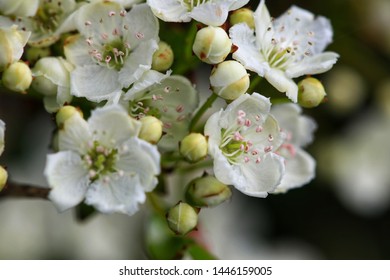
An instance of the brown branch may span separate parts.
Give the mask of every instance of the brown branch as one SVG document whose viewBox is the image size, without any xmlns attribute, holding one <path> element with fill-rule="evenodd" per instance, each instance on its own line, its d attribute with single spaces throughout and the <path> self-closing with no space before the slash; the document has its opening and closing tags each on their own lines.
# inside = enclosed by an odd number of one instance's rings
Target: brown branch
<svg viewBox="0 0 390 280">
<path fill-rule="evenodd" d="M 39 198 L 46 199 L 50 190 L 49 188 L 45 188 L 34 186 L 33 186 L 26 184 L 20 184 L 12 182 L 7 182 L 6 186 L 4 188 L 0 193 L 0 199 L 7 197 L 21 197 L 19 198 L 26 197 Z"/>
</svg>

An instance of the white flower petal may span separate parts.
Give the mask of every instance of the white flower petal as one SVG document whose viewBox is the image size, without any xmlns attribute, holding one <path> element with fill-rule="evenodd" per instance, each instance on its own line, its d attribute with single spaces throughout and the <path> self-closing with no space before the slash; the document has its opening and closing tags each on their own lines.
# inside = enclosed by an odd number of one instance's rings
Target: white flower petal
<svg viewBox="0 0 390 280">
<path fill-rule="evenodd" d="M 0 2 L 0 12 L 5 15 L 10 15 L 22 17 L 29 16 L 35 16 L 37 12 L 39 5 L 40 0 L 28 0 L 30 1 L 21 0 L 3 1 L 5 0 L 1 1 Z"/>
<path fill-rule="evenodd" d="M 158 45 L 156 41 L 151 39 L 152 40 L 141 42 L 138 46 L 127 58 L 123 67 L 119 72 L 119 79 L 118 77 L 119 82 L 123 88 L 127 88 L 133 83 L 140 79 L 145 72 L 151 68 L 153 53 L 158 49 Z"/>
<path fill-rule="evenodd" d="M 280 183 L 285 172 L 284 159 L 274 153 L 267 153 L 262 159 L 260 163 L 256 163 L 255 161 L 250 161 L 241 165 L 241 169 L 244 177 L 246 179 L 244 184 L 234 186 L 242 192 L 248 195 L 258 197 L 266 197 L 268 192 L 272 192 Z"/>
<path fill-rule="evenodd" d="M 275 193 L 288 191 L 290 189 L 300 187 L 306 184 L 312 180 L 315 175 L 315 171 L 316 163 L 312 156 L 300 148 L 296 148 L 294 156 L 286 157 L 285 166 L 285 174 L 281 182 L 274 191 Z"/>
<path fill-rule="evenodd" d="M 124 100 L 135 100 L 143 95 L 145 90 L 152 86 L 156 84 L 160 84 L 161 81 L 166 78 L 171 74 L 171 70 L 166 72 L 168 73 L 164 74 L 154 70 L 147 70 L 142 76 L 139 80 L 134 83 L 130 90 L 128 90 L 124 96 Z"/>
<path fill-rule="evenodd" d="M 80 97 L 84 97 L 91 101 L 98 102 L 109 99 L 114 97 L 122 92 L 122 86 L 118 82 L 118 72 L 113 69 L 109 69 L 98 65 L 86 65 L 77 67 L 71 74 L 71 91 L 73 95 Z"/>
<path fill-rule="evenodd" d="M 298 87 L 293 80 L 287 77 L 283 71 L 277 69 L 271 68 L 264 76 L 270 84 L 274 86 L 275 88 L 281 92 L 286 93 L 287 97 L 291 100 L 296 103 L 298 98 Z"/>
<path fill-rule="evenodd" d="M 90 118 L 88 119 L 88 123 L 90 130 L 93 135 L 94 139 L 98 140 L 100 144 L 106 147 L 112 147 L 119 146 L 126 141 L 131 137 L 137 136 L 139 132 L 141 127 L 141 123 L 130 117 L 126 111 L 122 106 L 118 105 L 112 105 L 99 108 L 93 111 Z"/>
<path fill-rule="evenodd" d="M 187 22 L 191 21 L 191 17 L 189 16 L 187 8 L 178 1 L 176 0 L 167 0 L 163 1 L 159 0 L 147 0 L 147 3 L 151 8 L 154 14 L 159 18 L 164 21 L 171 22 Z"/>
<path fill-rule="evenodd" d="M 89 182 L 88 173 L 79 155 L 71 151 L 64 151 L 54 154 L 48 155 L 44 173 L 47 179 L 49 186 L 52 188 L 48 197 L 55 205 L 59 211 L 64 211 L 79 204 L 84 198 Z"/>
<path fill-rule="evenodd" d="M 75 113 L 71 118 L 67 119 L 64 123 L 64 127 L 59 130 L 59 150 L 68 150 L 76 152 L 82 156 L 88 149 L 88 144 L 91 138 L 91 134 L 87 122 L 79 115 L 81 114 Z"/>
<path fill-rule="evenodd" d="M 139 5 L 135 5 L 126 15 L 123 20 L 123 26 L 126 25 L 129 27 L 129 31 L 124 30 L 124 41 L 131 45 L 129 46 L 134 49 L 142 42 L 153 40 L 158 41 L 159 27 L 158 19 L 154 16 L 150 8 L 147 4 L 141 4 Z"/>
<path fill-rule="evenodd" d="M 221 142 L 221 128 L 219 124 L 219 120 L 220 120 L 223 109 L 219 110 L 221 111 L 216 112 L 209 117 L 205 125 L 204 130 L 204 135 L 209 138 L 208 139 L 208 153 L 214 158 L 218 155 L 219 157 L 218 153 L 220 153 L 221 157 L 222 155 L 220 151 L 219 146 Z"/>
<path fill-rule="evenodd" d="M 269 41 L 270 43 L 271 38 L 273 34 L 274 33 L 272 29 L 268 31 L 268 29 L 272 24 L 272 19 L 266 6 L 264 0 L 261 0 L 261 1 L 254 14 L 255 27 L 256 35 L 256 42 L 257 46 L 263 48 L 261 49 L 265 49 Z"/>
<path fill-rule="evenodd" d="M 121 176 L 116 174 L 94 182 L 87 191 L 85 203 L 93 206 L 103 213 L 110 213 L 117 212 L 132 215 L 138 211 L 138 204 L 145 202 L 146 197 L 144 191 L 141 186 L 137 175 L 126 174 Z"/>
<path fill-rule="evenodd" d="M 193 8 L 191 12 L 189 13 L 192 18 L 207 25 L 215 26 L 219 26 L 223 24 L 226 20 L 228 15 L 229 9 L 229 3 L 225 2 L 214 3 L 212 2 L 207 2 Z"/>
<path fill-rule="evenodd" d="M 233 58 L 240 62 L 245 68 L 253 71 L 257 73 L 261 76 L 264 76 L 265 72 L 270 68 L 264 57 L 256 46 L 255 41 L 256 39 L 253 33 L 253 30 L 249 28 L 246 24 L 235 24 L 229 31 L 230 36 L 234 45 L 239 48 L 233 53 Z"/>
<path fill-rule="evenodd" d="M 286 75 L 291 78 L 293 78 L 308 74 L 318 74 L 323 73 L 327 71 L 332 68 L 332 66 L 336 63 L 339 56 L 337 53 L 331 52 L 325 52 L 323 53 L 308 57 L 305 57 L 303 60 L 292 65 L 286 70 Z"/>
<path fill-rule="evenodd" d="M 215 177 L 221 182 L 228 185 L 232 185 L 238 189 L 238 186 L 242 186 L 246 185 L 246 180 L 239 165 L 232 165 L 228 162 L 226 158 L 219 149 L 214 149 L 214 153 L 212 155 L 214 159 L 213 164 L 213 169 Z"/>
<path fill-rule="evenodd" d="M 75 35 L 67 39 L 64 45 L 64 52 L 67 60 L 73 64 L 73 65 L 77 65 L 82 66 L 88 64 L 95 64 L 95 63 L 92 59 L 90 54 L 88 52 L 87 44 L 84 37 L 80 35 Z"/>
<path fill-rule="evenodd" d="M 158 151 L 156 146 L 152 145 L 147 142 L 137 138 L 133 137 L 122 145 L 127 148 L 120 152 L 116 165 L 117 170 L 121 170 L 127 173 L 133 173 L 138 174 L 143 190 L 148 192 L 153 190 L 157 183 L 156 177 L 160 172 L 160 155 Z"/>
<path fill-rule="evenodd" d="M 283 131 L 283 132 L 288 133 L 290 138 L 288 142 L 298 147 L 303 147 L 312 142 L 313 140 L 313 134 L 317 126 L 315 122 L 312 118 L 305 116 L 301 115 L 302 111 L 302 108 L 296 104 L 289 103 L 285 104 L 280 104 L 272 106 L 271 113 L 274 115 Z"/>
</svg>

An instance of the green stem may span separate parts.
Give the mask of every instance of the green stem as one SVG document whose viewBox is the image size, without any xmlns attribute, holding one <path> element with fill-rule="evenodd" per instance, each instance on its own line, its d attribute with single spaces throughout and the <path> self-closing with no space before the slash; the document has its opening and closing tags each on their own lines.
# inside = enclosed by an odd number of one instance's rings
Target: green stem
<svg viewBox="0 0 390 280">
<path fill-rule="evenodd" d="M 256 76 L 252 79 L 248 90 L 247 91 L 248 93 L 252 94 L 263 79 L 263 78 L 255 73 Z"/>
<path fill-rule="evenodd" d="M 289 98 L 285 97 L 282 97 L 278 98 L 271 98 L 271 100 L 270 100 L 273 105 L 278 104 L 290 103 L 291 102 Z"/>
<path fill-rule="evenodd" d="M 219 96 L 213 93 L 205 102 L 197 112 L 190 122 L 190 126 L 189 127 L 191 132 L 195 131 L 195 128 L 197 124 L 205 112 L 211 107 L 213 103 L 218 97 Z"/>
<path fill-rule="evenodd" d="M 185 173 L 195 171 L 195 170 L 208 168 L 213 166 L 213 160 L 204 160 L 197 163 L 191 165 L 180 167 L 179 167 L 175 170 L 179 173 Z"/>
</svg>

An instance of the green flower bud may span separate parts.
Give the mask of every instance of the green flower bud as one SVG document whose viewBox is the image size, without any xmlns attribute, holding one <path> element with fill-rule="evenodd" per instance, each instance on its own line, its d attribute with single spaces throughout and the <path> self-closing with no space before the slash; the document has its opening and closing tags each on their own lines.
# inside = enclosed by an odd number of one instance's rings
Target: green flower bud
<svg viewBox="0 0 390 280">
<path fill-rule="evenodd" d="M 8 178 L 8 174 L 6 170 L 5 171 L 4 167 L 0 166 L 0 191 L 2 191 L 2 190 L 6 184 Z"/>
<path fill-rule="evenodd" d="M 245 23 L 252 29 L 256 28 L 255 27 L 254 16 L 253 17 L 254 12 L 251 10 L 247 8 L 240 8 L 242 9 L 235 10 L 230 16 L 230 24 L 233 25 L 240 23 Z"/>
<path fill-rule="evenodd" d="M 12 64 L 3 72 L 3 74 L 2 81 L 4 86 L 9 89 L 13 91 L 22 93 L 26 93 L 26 90 L 30 87 L 32 80 L 32 73 L 29 67 L 25 63 L 21 62 L 16 62 Z"/>
<path fill-rule="evenodd" d="M 184 235 L 196 228 L 198 221 L 198 212 L 193 207 L 188 204 L 180 201 L 177 205 L 170 209 L 166 216 L 169 228 L 177 234 Z"/>
<path fill-rule="evenodd" d="M 317 107 L 323 100 L 326 95 L 325 89 L 320 81 L 314 78 L 310 77 L 302 80 L 298 83 L 298 102 L 302 107 L 309 108 Z"/>
<path fill-rule="evenodd" d="M 210 80 L 211 88 L 213 92 L 226 100 L 234 100 L 243 94 L 245 94 L 249 87 L 250 83 L 249 75 L 244 67 L 239 62 L 232 60 L 228 60 L 230 61 L 225 61 L 215 66 L 212 71 L 210 76 Z"/>
<path fill-rule="evenodd" d="M 138 137 L 144 140 L 153 144 L 156 144 L 160 139 L 162 135 L 163 129 L 163 124 L 160 120 L 155 117 L 151 116 L 146 116 L 140 119 L 140 120 L 142 124 L 140 132 Z"/>
<path fill-rule="evenodd" d="M 185 136 L 182 140 L 180 144 L 180 153 L 187 159 L 192 162 L 195 162 L 200 160 L 206 157 L 207 155 L 208 149 L 208 145 L 206 137 L 203 134 L 199 133 L 190 133 L 189 135 Z"/>
<path fill-rule="evenodd" d="M 195 179 L 188 184 L 186 192 L 186 196 L 187 202 L 193 206 L 198 207 L 211 207 L 216 206 L 222 203 L 231 197 L 231 192 L 230 188 L 226 185 L 217 180 L 214 176 L 206 176 L 199 178 Z"/>
<path fill-rule="evenodd" d="M 83 116 L 82 112 L 74 106 L 67 105 L 60 108 L 56 115 L 56 122 L 58 127 L 61 128 L 66 120 L 70 118 L 75 114 L 80 114 L 80 116 Z"/>
<path fill-rule="evenodd" d="M 160 41 L 158 44 L 158 50 L 153 54 L 152 63 L 152 69 L 162 72 L 168 70 L 171 66 L 173 62 L 174 58 L 174 54 L 171 48 L 166 42 Z"/>
<path fill-rule="evenodd" d="M 210 64 L 217 64 L 225 60 L 225 59 L 230 52 L 231 51 L 232 43 L 225 30 L 219 27 L 208 26 L 199 30 L 196 35 L 195 40 L 193 46 L 193 51 L 198 58 L 204 62 Z"/>
</svg>

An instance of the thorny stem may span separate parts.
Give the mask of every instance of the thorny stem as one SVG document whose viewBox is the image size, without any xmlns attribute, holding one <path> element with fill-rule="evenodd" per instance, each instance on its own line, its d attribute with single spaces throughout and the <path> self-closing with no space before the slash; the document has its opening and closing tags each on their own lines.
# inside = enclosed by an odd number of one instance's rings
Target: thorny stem
<svg viewBox="0 0 390 280">
<path fill-rule="evenodd" d="M 12 182 L 7 182 L 7 184 L 4 188 L 0 193 L 0 199 L 8 197 L 16 197 L 23 198 L 21 197 L 38 198 L 47 199 L 50 189 L 48 188 L 39 187 L 35 186 L 32 186 L 28 184 L 20 184 Z"/>
<path fill-rule="evenodd" d="M 191 132 L 193 132 L 198 122 L 203 115 L 207 109 L 211 107 L 213 103 L 218 97 L 214 92 L 205 102 L 197 112 L 192 119 L 189 127 Z"/>
</svg>

